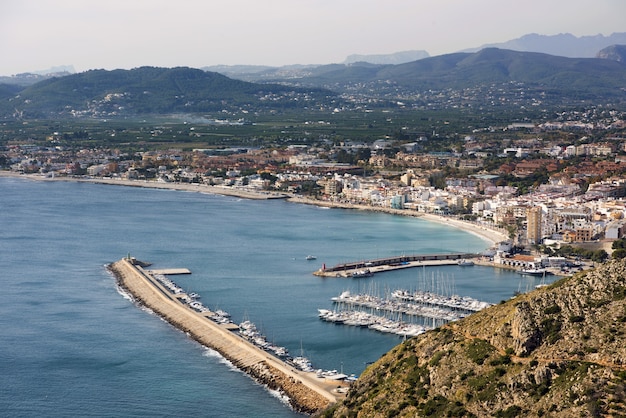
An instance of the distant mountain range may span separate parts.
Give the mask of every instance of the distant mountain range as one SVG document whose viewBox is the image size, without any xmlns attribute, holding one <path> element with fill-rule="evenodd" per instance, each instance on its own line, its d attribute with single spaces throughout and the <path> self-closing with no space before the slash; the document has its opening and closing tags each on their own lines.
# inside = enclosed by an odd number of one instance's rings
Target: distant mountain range
<svg viewBox="0 0 626 418">
<path fill-rule="evenodd" d="M 600 50 L 612 45 L 621 44 L 626 44 L 626 33 L 614 33 L 608 36 L 599 35 L 577 37 L 568 33 L 563 34 L 553 35 L 528 34 L 516 39 L 501 43 L 488 44 L 475 48 L 465 50 L 461 52 L 476 52 L 485 48 L 493 48 L 506 49 L 525 52 L 536 52 L 559 56 L 574 58 L 590 58 L 595 57 Z"/>
<path fill-rule="evenodd" d="M 359 62 L 365 62 L 373 64 L 400 64 L 426 58 L 430 56 L 427 51 L 419 50 L 421 51 L 413 50 L 411 51 L 403 51 L 390 54 L 364 55 L 354 54 L 347 57 L 342 64 L 351 64 Z"/>
<path fill-rule="evenodd" d="M 614 33 L 608 36 L 598 35 L 577 37 L 569 33 L 554 35 L 528 34 L 516 39 L 501 43 L 488 44 L 459 52 L 475 52 L 487 48 L 495 48 L 526 52 L 539 52 L 551 55 L 575 58 L 590 58 L 598 56 L 599 51 L 613 45 L 626 44 L 626 32 L 621 33 Z M 300 77 L 314 71 L 317 67 L 326 67 L 326 64 L 306 65 L 295 64 L 279 67 L 256 65 L 218 65 L 202 67 L 202 70 L 221 73 L 229 77 L 241 79 L 247 81 L 260 81 L 275 78 L 281 78 Z M 426 50 L 410 50 L 386 54 L 350 55 L 340 64 L 347 65 L 368 63 L 378 65 L 397 65 L 431 57 Z M 30 85 L 47 78 L 66 75 L 75 73 L 73 65 L 56 66 L 46 70 L 33 71 L 9 76 L 0 76 L 0 84 L 11 84 L 25 86 Z"/>
<path fill-rule="evenodd" d="M 565 96 L 593 99 L 604 97 L 616 97 L 624 100 L 624 87 L 626 83 L 626 65 L 615 60 L 592 58 L 570 58 L 539 53 L 487 48 L 474 53 L 457 53 L 431 57 L 396 65 L 378 65 L 361 62 L 350 64 L 335 64 L 304 68 L 293 68 L 288 71 L 266 70 L 258 73 L 240 74 L 236 76 L 249 81 L 262 82 L 267 81 L 304 86 L 322 87 L 343 93 L 366 94 L 389 97 L 395 91 L 398 96 L 410 96 L 425 90 L 470 89 L 490 84 L 523 83 L 530 87 Z"/>
<path fill-rule="evenodd" d="M 591 101 L 598 104 L 626 105 L 626 64 L 617 60 L 594 58 L 569 58 L 536 53 L 487 48 L 474 53 L 458 53 L 426 58 L 397 65 L 378 65 L 366 63 L 340 64 L 312 67 L 293 67 L 279 71 L 262 68 L 255 75 L 262 84 L 234 79 L 221 74 L 183 67 L 173 69 L 146 67 L 130 70 L 96 70 L 44 80 L 20 90 L 17 86 L 0 85 L 0 116 L 39 117 L 71 115 L 76 116 L 121 116 L 147 114 L 214 112 L 223 110 L 303 108 L 321 104 L 336 106 L 341 102 L 340 95 L 376 98 L 391 103 L 428 94 L 470 97 L 473 101 L 486 100 L 482 92 L 495 88 L 498 95 L 519 95 L 520 89 L 539 93 L 545 104 L 548 97 L 558 104 L 573 104 Z"/>
<path fill-rule="evenodd" d="M 570 34 L 547 35 L 529 34 L 503 43 L 489 44 L 459 52 L 477 52 L 486 48 L 494 48 L 525 52 L 535 52 L 558 56 L 574 58 L 590 58 L 597 57 L 599 51 L 613 45 L 626 44 L 626 32 L 622 33 L 615 33 L 608 36 L 598 35 L 577 37 Z M 234 66 L 221 65 L 204 67 L 204 70 L 218 72 L 228 76 L 249 81 L 260 81 L 272 79 L 289 78 L 308 76 L 319 67 L 328 67 L 328 65 L 292 65 L 279 67 L 238 65 Z M 423 50 L 413 50 L 387 54 L 367 55 L 350 55 L 340 64 L 347 65 L 368 63 L 378 65 L 398 65 L 430 57 L 428 52 Z"/>
<path fill-rule="evenodd" d="M 54 67 L 44 70 L 38 70 L 25 73 L 22 73 L 10 76 L 0 76 L 0 84 L 6 84 L 20 86 L 24 86 L 31 85 L 35 83 L 49 78 L 69 75 L 75 73 L 74 67 L 70 65 L 68 66 L 60 66 Z"/>
</svg>

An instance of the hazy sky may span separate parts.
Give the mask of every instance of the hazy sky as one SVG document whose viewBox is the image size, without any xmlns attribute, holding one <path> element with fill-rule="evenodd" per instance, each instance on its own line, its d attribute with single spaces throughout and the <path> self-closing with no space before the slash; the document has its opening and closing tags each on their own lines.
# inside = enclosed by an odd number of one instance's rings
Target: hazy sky
<svg viewBox="0 0 626 418">
<path fill-rule="evenodd" d="M 431 55 L 439 55 L 486 44 L 508 41 L 529 33 L 549 35 L 565 33 L 581 36 L 626 32 L 626 0 L 348 0 L 98 0 L 0 0 L 0 76 L 39 70 L 61 65 L 73 65 L 76 70 L 130 68 L 147 65 L 168 67 L 179 66 L 199 67 L 220 64 L 253 64 L 270 65 L 339 63 L 351 54 L 383 54 L 409 50 L 425 50 Z"/>
</svg>

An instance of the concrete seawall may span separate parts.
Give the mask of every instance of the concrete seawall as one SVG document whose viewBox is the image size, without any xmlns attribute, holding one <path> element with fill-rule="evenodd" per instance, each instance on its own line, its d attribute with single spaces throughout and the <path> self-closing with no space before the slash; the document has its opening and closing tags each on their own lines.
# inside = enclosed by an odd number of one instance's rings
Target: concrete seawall
<svg viewBox="0 0 626 418">
<path fill-rule="evenodd" d="M 311 414 L 321 411 L 345 396 L 337 390 L 338 382 L 329 382 L 319 378 L 313 373 L 306 373 L 295 369 L 286 363 L 253 345 L 242 337 L 189 308 L 175 298 L 168 290 L 163 287 L 147 272 L 130 260 L 123 259 L 109 265 L 109 269 L 115 276 L 120 286 L 127 290 L 138 302 L 146 306 L 198 342 L 217 351 L 240 369 L 270 388 L 279 390 L 289 398 L 292 406 L 296 411 Z"/>
</svg>

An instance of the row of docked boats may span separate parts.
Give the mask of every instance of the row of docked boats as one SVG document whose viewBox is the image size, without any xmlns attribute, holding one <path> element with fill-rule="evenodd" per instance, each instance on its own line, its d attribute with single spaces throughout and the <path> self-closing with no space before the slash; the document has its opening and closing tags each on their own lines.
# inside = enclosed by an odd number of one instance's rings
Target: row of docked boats
<svg viewBox="0 0 626 418">
<path fill-rule="evenodd" d="M 153 277 L 157 280 L 172 293 L 176 296 L 179 301 L 187 305 L 196 312 L 202 313 L 206 313 L 209 318 L 215 322 L 222 324 L 233 323 L 229 313 L 220 309 L 212 311 L 201 303 L 198 299 L 200 299 L 200 295 L 193 293 L 188 294 L 178 285 L 164 275 L 160 274 L 154 274 Z"/>
<path fill-rule="evenodd" d="M 309 359 L 302 355 L 294 357 L 290 356 L 287 348 L 269 342 L 266 337 L 258 329 L 254 323 L 248 320 L 244 320 L 238 326 L 238 334 L 259 348 L 272 354 L 294 367 L 305 372 L 315 372 L 317 377 L 336 380 L 355 380 L 356 376 L 352 375 L 348 376 L 335 370 L 330 370 L 314 369 Z M 235 324 L 229 313 L 223 310 L 219 309 L 212 311 L 199 301 L 200 295 L 193 293 L 188 294 L 179 286 L 173 281 L 161 274 L 154 274 L 153 277 L 173 294 L 174 294 L 179 301 L 187 305 L 192 309 L 200 313 L 206 313 L 206 316 L 213 321 L 220 324 Z"/>
<path fill-rule="evenodd" d="M 416 336 L 425 332 L 428 329 L 422 325 L 403 322 L 357 310 L 351 310 L 335 311 L 324 309 L 318 309 L 318 315 L 321 320 L 338 324 L 361 327 L 366 327 L 370 329 L 385 333 L 389 333 L 409 337 Z"/>
<path fill-rule="evenodd" d="M 492 305 L 490 303 L 478 300 L 470 297 L 466 297 L 455 295 L 448 296 L 435 293 L 428 291 L 419 290 L 412 292 L 400 289 L 398 290 L 394 290 L 391 294 L 393 298 L 410 301 L 430 306 L 438 306 L 450 309 L 463 311 L 476 312 L 488 307 Z"/>
<path fill-rule="evenodd" d="M 288 351 L 285 347 L 278 346 L 272 343 L 268 342 L 266 337 L 259 331 L 254 323 L 248 320 L 245 320 L 239 324 L 239 334 L 258 347 L 277 356 L 287 363 L 299 370 L 306 372 L 315 372 L 317 377 L 335 380 L 354 380 L 357 378 L 353 375 L 349 376 L 334 370 L 315 369 L 309 359 L 304 356 L 304 351 L 301 347 L 301 352 L 299 356 L 291 357 Z"/>
<path fill-rule="evenodd" d="M 393 299 L 385 299 L 375 296 L 367 294 L 358 294 L 352 295 L 348 290 L 337 297 L 330 298 L 334 303 L 342 307 L 357 307 L 366 308 L 379 312 L 398 313 L 412 316 L 416 316 L 446 321 L 452 321 L 460 319 L 466 315 L 461 311 L 457 311 L 434 305 L 407 302 L 403 300 Z"/>
<path fill-rule="evenodd" d="M 245 320 L 239 324 L 239 333 L 249 341 L 258 347 L 264 350 L 272 353 L 281 358 L 285 358 L 289 356 L 288 350 L 284 347 L 268 342 L 266 336 L 259 332 L 255 324 L 249 320 Z"/>
</svg>

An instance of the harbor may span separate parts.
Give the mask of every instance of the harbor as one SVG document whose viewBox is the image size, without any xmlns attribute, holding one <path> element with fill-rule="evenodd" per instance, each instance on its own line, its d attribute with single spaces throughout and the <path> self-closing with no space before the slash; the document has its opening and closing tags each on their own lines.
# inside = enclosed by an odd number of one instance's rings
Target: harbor
<svg viewBox="0 0 626 418">
<path fill-rule="evenodd" d="M 349 383 L 342 374 L 335 371 L 315 370 L 303 356 L 290 357 L 285 350 L 275 346 L 271 348 L 265 339 L 261 337 L 252 323 L 235 324 L 226 312 L 212 311 L 199 301 L 198 296 L 192 297 L 164 275 L 145 270 L 142 263 L 128 257 L 109 265 L 109 269 L 115 276 L 120 286 L 133 296 L 135 300 L 149 308 L 171 324 L 182 331 L 201 344 L 217 351 L 239 369 L 271 389 L 278 390 L 286 396 L 295 410 L 303 413 L 312 414 L 320 411 L 344 397 Z M 183 269 L 167 270 L 189 275 L 189 273 Z"/>
</svg>

